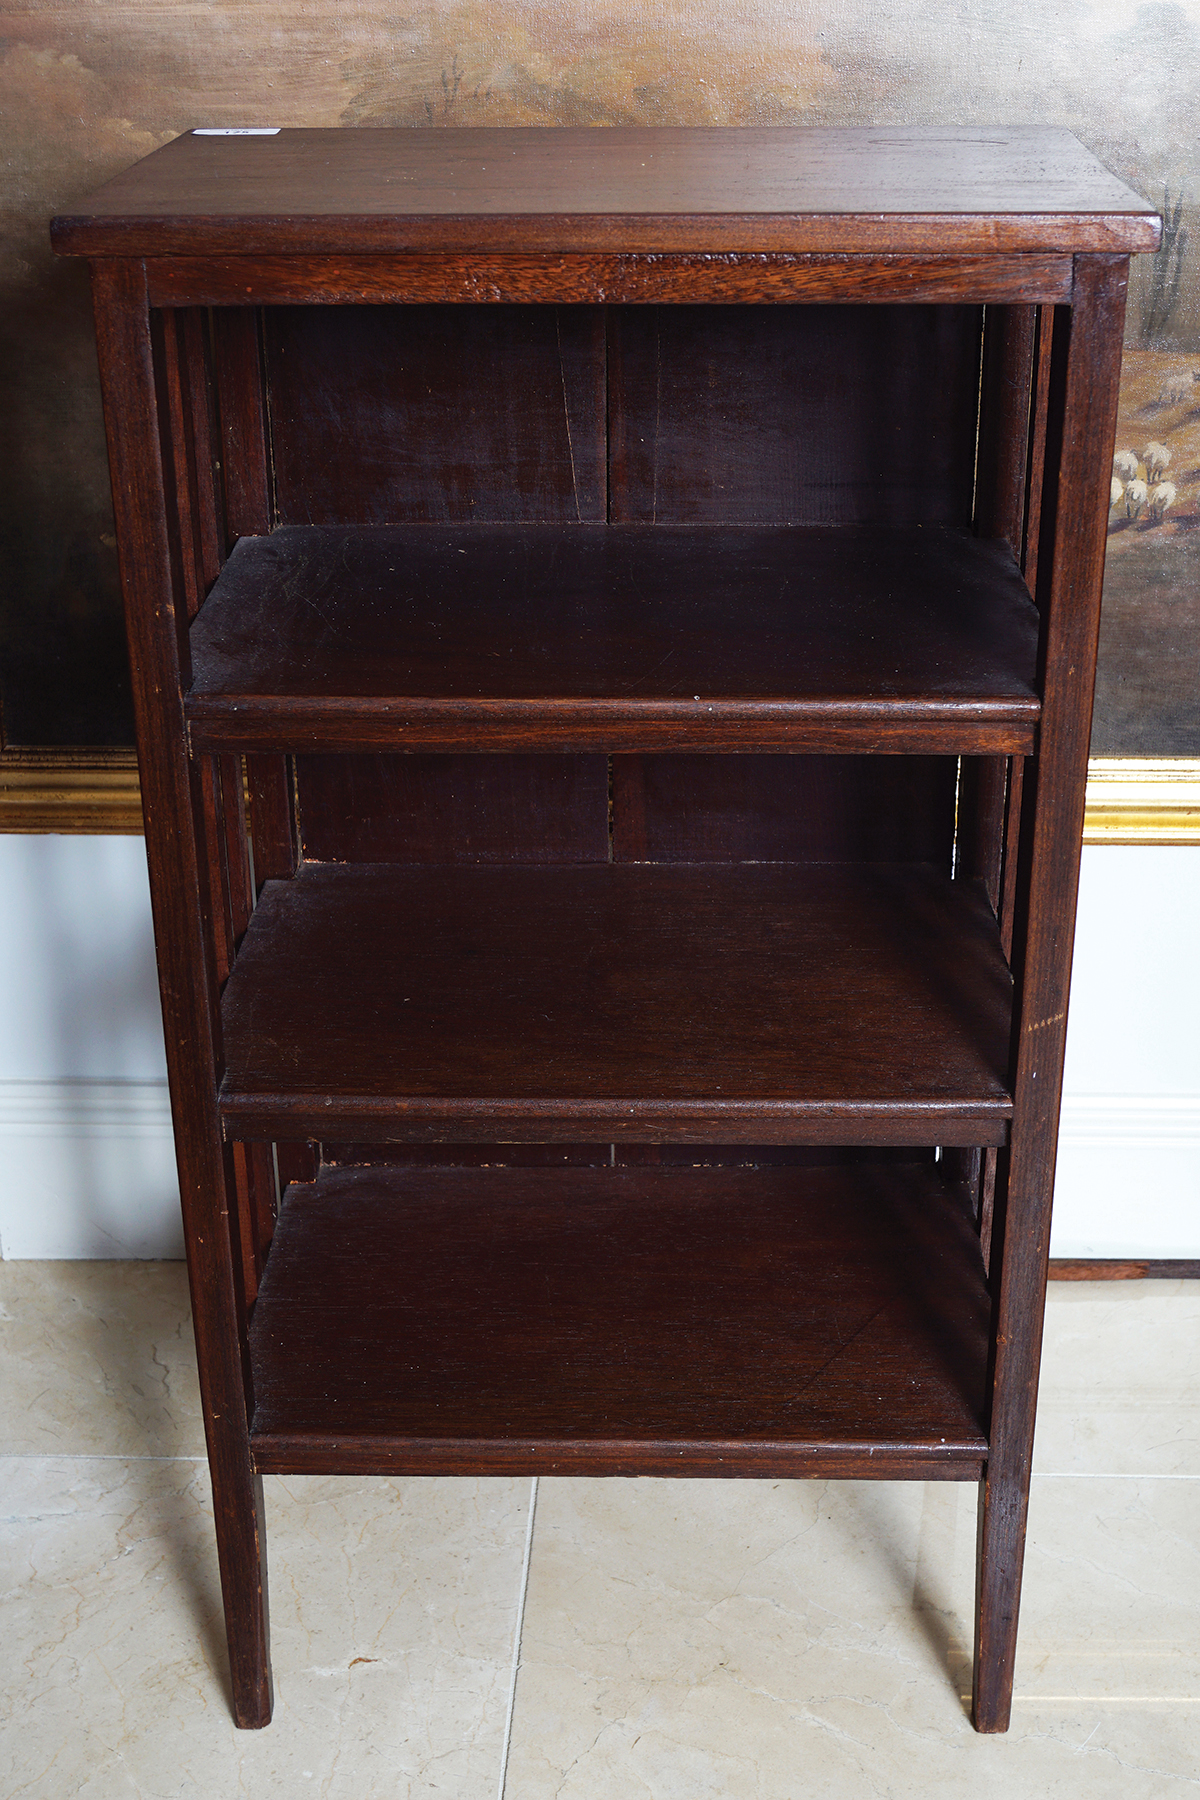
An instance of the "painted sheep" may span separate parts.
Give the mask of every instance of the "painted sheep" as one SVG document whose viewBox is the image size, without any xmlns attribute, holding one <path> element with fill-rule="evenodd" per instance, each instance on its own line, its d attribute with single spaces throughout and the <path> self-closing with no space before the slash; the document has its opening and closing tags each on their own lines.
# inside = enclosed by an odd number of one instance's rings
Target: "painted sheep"
<svg viewBox="0 0 1200 1800">
<path fill-rule="evenodd" d="M 1157 405 L 1176 405 L 1187 401 L 1193 397 L 1193 392 L 1197 377 L 1197 371 L 1184 371 L 1167 376 L 1157 396 Z"/>
<path fill-rule="evenodd" d="M 1125 490 L 1125 500 L 1126 516 L 1132 520 L 1138 519 L 1149 500 L 1149 488 L 1144 480 L 1134 479 L 1127 484 Z"/>
<path fill-rule="evenodd" d="M 1139 466 L 1138 457 L 1131 451 L 1125 450 L 1116 452 L 1113 459 L 1113 473 L 1123 481 L 1129 481 L 1137 478 Z"/>
<path fill-rule="evenodd" d="M 1151 489 L 1148 502 L 1150 515 L 1156 522 L 1161 521 L 1167 509 L 1174 503 L 1176 496 L 1175 486 L 1170 481 L 1161 481 Z"/>
<path fill-rule="evenodd" d="M 1142 460 L 1145 466 L 1147 482 L 1152 485 L 1162 480 L 1166 469 L 1171 462 L 1171 451 L 1167 445 L 1153 441 L 1147 444 L 1142 454 Z"/>
</svg>

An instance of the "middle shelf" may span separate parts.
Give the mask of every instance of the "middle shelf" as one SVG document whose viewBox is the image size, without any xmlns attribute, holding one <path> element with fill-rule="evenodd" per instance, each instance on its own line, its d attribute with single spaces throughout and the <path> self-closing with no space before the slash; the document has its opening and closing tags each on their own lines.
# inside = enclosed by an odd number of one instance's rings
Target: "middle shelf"
<svg viewBox="0 0 1200 1800">
<path fill-rule="evenodd" d="M 312 865 L 264 887 L 224 992 L 222 1117 L 231 1138 L 345 1140 L 990 1145 L 1005 1143 L 1012 1106 L 1007 1084 L 1012 984 L 984 890 L 926 864 L 466 866 Z"/>
<path fill-rule="evenodd" d="M 578 525 L 490 525 L 327 528 L 290 526 L 239 541 L 191 628 L 192 683 L 185 707 L 193 750 L 663 750 L 1023 754 L 1032 752 L 1041 708 L 1036 685 L 1038 615 L 1007 544 L 946 527 Z"/>
</svg>

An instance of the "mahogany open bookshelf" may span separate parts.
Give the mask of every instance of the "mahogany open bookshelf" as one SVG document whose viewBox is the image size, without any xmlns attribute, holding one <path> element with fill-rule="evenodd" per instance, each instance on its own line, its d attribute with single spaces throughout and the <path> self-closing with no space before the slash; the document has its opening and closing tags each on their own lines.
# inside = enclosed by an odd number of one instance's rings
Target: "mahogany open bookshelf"
<svg viewBox="0 0 1200 1800">
<path fill-rule="evenodd" d="M 163 1006 L 236 1721 L 265 1725 L 271 1709 L 262 1472 L 766 1475 L 967 1479 L 981 1483 L 974 1714 L 979 1730 L 1004 1730 L 1011 1700 L 1108 489 L 1128 256 L 1158 243 L 1159 220 L 1064 132 L 861 131 L 300 131 L 176 139 L 55 224 L 56 248 L 91 260 L 133 675 Z"/>
</svg>

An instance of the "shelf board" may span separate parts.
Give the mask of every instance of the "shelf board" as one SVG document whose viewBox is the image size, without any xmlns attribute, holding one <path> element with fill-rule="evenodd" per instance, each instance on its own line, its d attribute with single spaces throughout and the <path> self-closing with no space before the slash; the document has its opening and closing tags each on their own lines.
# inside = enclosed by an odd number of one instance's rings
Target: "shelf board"
<svg viewBox="0 0 1200 1800">
<path fill-rule="evenodd" d="M 941 527 L 682 526 L 580 524 L 573 526 L 288 527 L 239 542 L 191 628 L 192 688 L 185 701 L 192 746 L 199 751 L 380 749 L 749 750 L 1025 753 L 1032 750 L 1040 708 L 1035 682 L 1038 616 L 1007 545 Z"/>
<path fill-rule="evenodd" d="M 939 1181 L 935 1163 L 866 1163 L 849 1167 L 730 1170 L 454 1170 L 334 1169 L 286 1195 L 252 1321 L 253 1453 L 259 1469 L 280 1472 L 655 1474 L 978 1478 L 987 1449 L 982 1420 L 990 1302 L 964 1190 Z"/>
<path fill-rule="evenodd" d="M 924 865 L 631 865 L 440 867 L 306 864 L 293 880 L 266 883 L 222 998 L 225 1071 L 220 1108 L 230 1137 L 367 1141 L 628 1141 L 756 1143 L 1001 1144 L 1007 1138 L 1011 980 L 983 889 Z"/>
</svg>

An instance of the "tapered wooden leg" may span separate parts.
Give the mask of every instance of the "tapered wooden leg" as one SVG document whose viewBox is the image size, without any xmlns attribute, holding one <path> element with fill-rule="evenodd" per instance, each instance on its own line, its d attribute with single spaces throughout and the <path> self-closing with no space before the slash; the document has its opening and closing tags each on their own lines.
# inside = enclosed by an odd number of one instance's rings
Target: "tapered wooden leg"
<svg viewBox="0 0 1200 1800">
<path fill-rule="evenodd" d="M 272 1717 L 273 1693 L 269 1648 L 269 1619 L 264 1502 L 261 1476 L 249 1470 L 219 1472 L 212 1466 L 215 1523 L 229 1658 L 234 1722 L 241 1729 L 266 1727 Z"/>
<path fill-rule="evenodd" d="M 1037 756 L 1028 762 L 1021 808 L 1012 960 L 1016 985 L 1013 1049 L 1014 1118 L 1010 1145 L 998 1160 L 988 1279 L 993 1296 L 987 1472 L 982 1485 L 978 1556 L 974 1721 L 979 1732 L 1002 1732 L 1009 1725 L 1039 1370 L 1092 697 L 1076 673 L 1093 665 L 1098 634 L 1110 460 L 1115 426 L 1127 268 L 1124 258 L 1100 255 L 1075 257 L 1072 305 L 1055 316 L 1047 409 L 1047 470 L 1042 502 L 1036 593 L 1042 615 L 1043 708 Z"/>
<path fill-rule="evenodd" d="M 1009 1728 L 1028 1504 L 1028 1484 L 1002 1476 L 986 1478 L 979 1485 L 976 1593 L 976 1632 L 972 1713 L 975 1729 L 981 1733 L 1002 1733 Z"/>
</svg>

